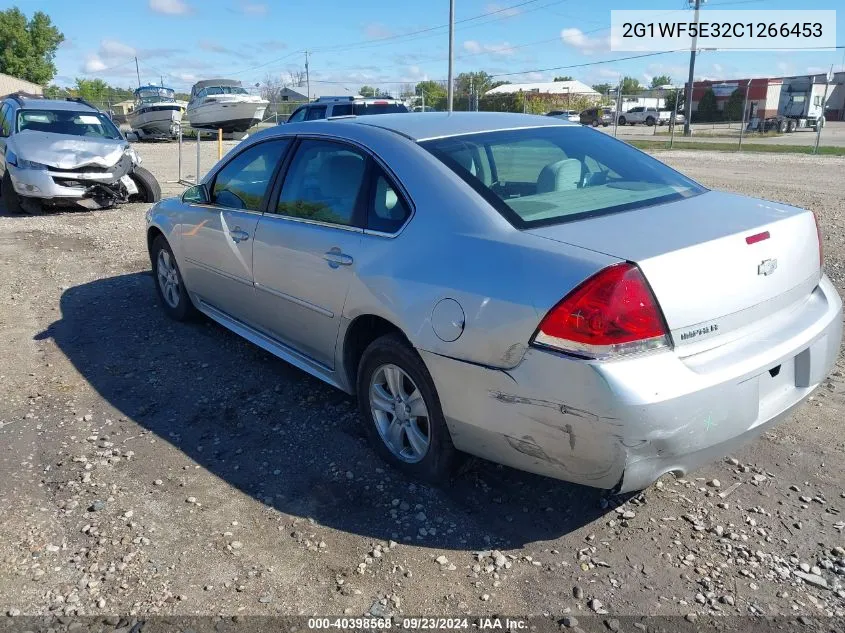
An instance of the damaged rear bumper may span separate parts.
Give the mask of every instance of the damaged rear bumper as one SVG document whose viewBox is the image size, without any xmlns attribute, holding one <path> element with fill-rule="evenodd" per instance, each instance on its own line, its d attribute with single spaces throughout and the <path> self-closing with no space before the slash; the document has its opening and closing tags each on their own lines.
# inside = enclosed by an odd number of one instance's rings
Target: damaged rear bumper
<svg viewBox="0 0 845 633">
<path fill-rule="evenodd" d="M 816 289 L 789 317 L 761 329 L 759 333 L 692 357 L 682 358 L 671 351 L 611 362 L 590 362 L 539 349 L 530 349 L 517 367 L 509 370 L 486 368 L 428 352 L 420 352 L 433 377 L 454 444 L 460 450 L 513 467 L 581 484 L 626 492 L 645 488 L 665 473 L 685 474 L 727 454 L 788 417 L 828 374 L 838 355 L 842 332 L 842 302 L 829 280 L 824 276 Z"/>
</svg>

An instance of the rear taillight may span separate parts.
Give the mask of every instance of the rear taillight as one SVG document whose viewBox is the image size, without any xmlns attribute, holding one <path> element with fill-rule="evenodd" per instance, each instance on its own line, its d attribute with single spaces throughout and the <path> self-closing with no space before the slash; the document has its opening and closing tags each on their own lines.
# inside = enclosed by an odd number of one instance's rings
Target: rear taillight
<svg viewBox="0 0 845 633">
<path fill-rule="evenodd" d="M 818 242 L 819 260 L 820 268 L 823 268 L 823 238 L 818 217 L 815 213 L 813 213 L 816 226 Z"/>
<path fill-rule="evenodd" d="M 603 359 L 669 347 L 670 342 L 665 322 L 654 296 L 638 267 L 628 262 L 605 268 L 579 285 L 547 313 L 534 336 L 533 343 L 591 359 Z"/>
</svg>

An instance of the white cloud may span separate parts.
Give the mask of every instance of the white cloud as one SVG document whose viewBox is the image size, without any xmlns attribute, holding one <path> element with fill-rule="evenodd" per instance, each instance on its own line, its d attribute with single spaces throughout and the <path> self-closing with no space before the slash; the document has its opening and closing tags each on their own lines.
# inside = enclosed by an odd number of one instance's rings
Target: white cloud
<svg viewBox="0 0 845 633">
<path fill-rule="evenodd" d="M 513 17 L 522 13 L 521 9 L 514 7 L 504 7 L 496 3 L 490 3 L 485 6 L 484 13 L 496 13 L 497 16 Z"/>
<path fill-rule="evenodd" d="M 367 38 L 372 39 L 379 39 L 393 36 L 394 32 L 382 23 L 370 23 L 365 26 L 364 31 Z"/>
<path fill-rule="evenodd" d="M 609 38 L 604 37 L 600 38 L 592 38 L 577 28 L 566 28 L 561 31 L 561 39 L 565 44 L 574 48 L 584 55 L 588 55 L 596 52 L 609 50 L 610 46 Z"/>
<path fill-rule="evenodd" d="M 279 51 L 287 49 L 288 45 L 284 42 L 279 40 L 267 40 L 259 43 L 259 47 L 265 49 L 275 51 Z"/>
<path fill-rule="evenodd" d="M 475 40 L 467 40 L 462 44 L 465 50 L 472 54 L 481 54 L 485 53 L 495 55 L 509 56 L 514 54 L 514 49 L 508 42 L 488 44 L 483 44 Z"/>
<path fill-rule="evenodd" d="M 249 15 L 259 16 L 268 14 L 269 9 L 268 4 L 258 3 L 241 2 L 241 10 L 244 14 Z"/>
<path fill-rule="evenodd" d="M 95 73 L 100 72 L 106 69 L 107 65 L 102 61 L 98 55 L 94 54 L 88 54 L 81 68 L 83 73 Z"/>
<path fill-rule="evenodd" d="M 131 57 L 137 55 L 137 50 L 133 47 L 115 39 L 108 38 L 101 40 L 99 50 L 99 56 L 106 58 L 120 58 Z"/>
<path fill-rule="evenodd" d="M 199 80 L 198 76 L 192 73 L 176 72 L 169 75 L 187 84 L 191 84 L 195 83 Z"/>
<path fill-rule="evenodd" d="M 213 41 L 209 40 L 200 40 L 198 44 L 199 48 L 206 51 L 211 52 L 225 54 L 237 54 L 236 52 L 217 43 Z"/>
<path fill-rule="evenodd" d="M 149 0 L 149 7 L 153 12 L 169 15 L 185 15 L 192 12 L 192 8 L 183 0 Z"/>
</svg>

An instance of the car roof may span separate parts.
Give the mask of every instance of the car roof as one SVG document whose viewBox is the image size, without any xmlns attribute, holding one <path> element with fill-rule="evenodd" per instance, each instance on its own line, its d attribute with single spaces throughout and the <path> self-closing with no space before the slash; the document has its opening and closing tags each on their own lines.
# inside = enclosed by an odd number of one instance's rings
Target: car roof
<svg viewBox="0 0 845 633">
<path fill-rule="evenodd" d="M 390 130 L 416 141 L 420 141 L 437 138 L 512 129 L 578 125 L 567 121 L 544 116 L 494 112 L 423 112 L 413 113 L 382 114 L 375 116 L 363 116 L 334 122 L 345 125 L 366 125 Z"/>
<path fill-rule="evenodd" d="M 86 111 L 97 112 L 97 110 L 86 104 L 78 101 L 73 101 L 54 99 L 28 98 L 23 97 L 18 103 L 22 108 L 27 109 L 53 110 L 80 111 Z M 11 97 L 6 98 L 11 100 Z"/>
</svg>

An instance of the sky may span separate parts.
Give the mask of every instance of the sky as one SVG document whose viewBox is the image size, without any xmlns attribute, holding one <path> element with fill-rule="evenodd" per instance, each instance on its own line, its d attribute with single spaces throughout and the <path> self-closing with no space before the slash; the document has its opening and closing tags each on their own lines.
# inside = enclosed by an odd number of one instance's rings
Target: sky
<svg viewBox="0 0 845 633">
<path fill-rule="evenodd" d="M 404 84 L 447 77 L 449 0 L 119 0 L 19 0 L 13 3 L 0 2 L 0 7 L 16 5 L 29 16 L 38 9 L 47 13 L 66 38 L 56 55 L 57 85 L 73 85 L 77 77 L 99 78 L 119 87 L 137 86 L 135 59 L 137 55 L 142 84 L 161 82 L 183 92 L 200 79 L 219 77 L 235 78 L 252 87 L 269 76 L 289 81 L 291 72 L 302 70 L 309 50 L 309 74 L 313 84 L 354 91 L 365 84 L 396 92 Z M 686 0 L 495 0 L 456 0 L 455 73 L 483 70 L 507 81 L 550 81 L 557 75 L 569 75 L 588 84 L 616 83 L 621 75 L 630 75 L 647 85 L 655 75 L 669 75 L 677 86 L 687 79 L 689 53 L 672 53 L 614 62 L 633 53 L 609 51 L 611 9 L 646 9 L 666 11 L 666 16 L 692 19 Z M 700 51 L 696 64 L 696 79 L 726 79 L 804 74 L 844 69 L 845 51 L 715 51 Z M 840 0 L 710 0 L 703 6 L 722 9 L 840 9 L 837 16 L 837 45 L 845 44 L 845 7 Z"/>
</svg>

